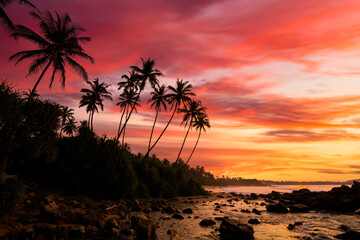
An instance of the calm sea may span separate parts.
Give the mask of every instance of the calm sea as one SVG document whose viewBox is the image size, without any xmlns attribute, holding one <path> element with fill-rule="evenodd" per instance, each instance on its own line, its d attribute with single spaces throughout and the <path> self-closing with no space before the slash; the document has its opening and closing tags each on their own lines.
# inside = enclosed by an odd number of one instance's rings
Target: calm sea
<svg viewBox="0 0 360 240">
<path fill-rule="evenodd" d="M 273 192 L 271 191 L 284 192 L 291 192 L 294 190 L 304 189 L 305 188 L 315 192 L 322 191 L 328 191 L 332 189 L 334 187 L 338 187 L 341 185 L 273 185 L 271 186 L 229 186 L 223 187 L 205 186 L 205 190 L 211 191 L 215 193 L 222 192 L 231 192 L 247 194 L 253 193 L 260 194 L 265 194 Z"/>
</svg>

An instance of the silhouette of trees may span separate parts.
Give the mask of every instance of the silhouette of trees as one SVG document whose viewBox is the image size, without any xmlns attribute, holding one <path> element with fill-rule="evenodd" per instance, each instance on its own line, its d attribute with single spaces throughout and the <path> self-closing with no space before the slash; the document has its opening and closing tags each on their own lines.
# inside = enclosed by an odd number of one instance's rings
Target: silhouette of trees
<svg viewBox="0 0 360 240">
<path fill-rule="evenodd" d="M 77 123 L 74 118 L 71 118 L 67 120 L 63 126 L 61 130 L 65 133 L 70 136 L 73 136 L 74 132 L 75 134 L 77 130 L 76 122 Z"/>
<path fill-rule="evenodd" d="M 109 85 L 103 82 L 99 84 L 99 80 L 100 79 L 96 78 L 92 82 L 88 81 L 85 82 L 90 85 L 90 89 L 82 88 L 80 92 L 85 93 L 82 97 L 79 107 L 87 106 L 86 107 L 86 112 L 89 113 L 89 118 L 88 122 L 90 126 L 90 129 L 93 130 L 93 116 L 96 110 L 97 113 L 98 111 L 98 107 L 99 105 L 102 111 L 104 107 L 103 102 L 104 99 L 112 100 L 111 93 L 108 92 L 107 89 Z"/>
<path fill-rule="evenodd" d="M 6 29 L 10 32 L 14 32 L 16 28 L 14 24 L 4 11 L 4 7 L 13 2 L 15 2 L 15 0 L 0 0 L 0 19 L 1 23 L 4 27 Z M 19 4 L 23 4 L 31 7 L 36 9 L 36 8 L 30 1 L 24 0 L 16 0 Z"/>
<path fill-rule="evenodd" d="M 60 123 L 61 124 L 60 129 L 60 137 L 63 130 L 63 127 L 72 119 L 74 123 L 74 116 L 73 118 L 74 110 L 75 109 L 69 109 L 69 107 L 65 106 L 61 106 L 61 110 Z"/>
<path fill-rule="evenodd" d="M 38 49 L 22 51 L 10 56 L 9 61 L 15 61 L 15 65 L 24 60 L 25 59 L 34 59 L 29 68 L 28 75 L 35 74 L 41 70 L 42 70 L 40 75 L 32 90 L 33 93 L 46 72 L 51 65 L 53 68 L 49 87 L 51 88 L 53 82 L 56 74 L 60 74 L 60 80 L 63 88 L 65 85 L 65 66 L 67 65 L 71 66 L 74 70 L 86 80 L 88 80 L 88 75 L 84 68 L 79 63 L 74 60 L 74 57 L 78 57 L 86 59 L 93 63 L 94 63 L 94 59 L 85 53 L 80 43 L 85 43 L 91 40 L 89 37 L 79 37 L 79 33 L 85 31 L 83 28 L 78 27 L 72 23 L 70 16 L 67 13 L 60 15 L 55 11 L 55 17 L 48 11 L 41 13 L 31 12 L 31 15 L 40 22 L 38 23 L 42 32 L 41 36 L 25 26 L 19 25 L 16 26 L 16 31 L 10 36 L 24 38 L 34 43 L 38 46 Z"/>
<path fill-rule="evenodd" d="M 188 124 L 188 129 L 185 136 L 181 147 L 179 153 L 175 162 L 176 163 L 179 161 L 180 157 L 182 151 L 187 137 L 190 130 L 193 126 L 193 121 L 200 116 L 204 114 L 205 114 L 206 108 L 202 106 L 201 101 L 195 100 L 193 99 L 181 109 L 179 109 L 179 113 L 184 113 L 183 121 L 182 121 L 181 125 L 185 123 L 185 128 Z"/>
</svg>

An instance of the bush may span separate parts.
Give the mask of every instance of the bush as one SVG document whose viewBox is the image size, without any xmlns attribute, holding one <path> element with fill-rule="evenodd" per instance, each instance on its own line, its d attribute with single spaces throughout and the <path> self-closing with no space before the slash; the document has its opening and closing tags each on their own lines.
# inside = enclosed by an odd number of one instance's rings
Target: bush
<svg viewBox="0 0 360 240">
<path fill-rule="evenodd" d="M 0 217 L 4 216 L 5 215 L 10 215 L 17 211 L 21 209 L 24 197 L 24 188 L 22 184 L 16 179 L 10 178 L 8 178 L 4 181 L 1 180 L 0 185 Z"/>
</svg>

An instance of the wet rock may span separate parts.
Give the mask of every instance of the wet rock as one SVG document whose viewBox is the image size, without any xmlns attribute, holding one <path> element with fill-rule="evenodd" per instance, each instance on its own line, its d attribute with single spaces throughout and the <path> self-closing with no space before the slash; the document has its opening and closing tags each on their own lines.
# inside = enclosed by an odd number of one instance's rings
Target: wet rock
<svg viewBox="0 0 360 240">
<path fill-rule="evenodd" d="M 219 229 L 221 238 L 227 240 L 233 240 L 237 239 L 248 240 L 253 240 L 254 238 L 254 231 L 252 226 L 247 224 L 241 223 L 238 219 L 228 218 L 223 218 Z"/>
<path fill-rule="evenodd" d="M 348 240 L 359 240 L 360 238 L 360 232 L 355 231 L 351 230 L 345 233 L 333 236 L 335 237 L 333 238 Z"/>
<path fill-rule="evenodd" d="M 359 215 L 360 215 L 360 209 L 358 209 L 354 211 L 354 214 Z"/>
<path fill-rule="evenodd" d="M 92 235 L 96 235 L 97 234 L 99 230 L 96 226 L 91 225 L 87 225 L 89 226 L 86 226 L 85 232 L 88 234 Z"/>
<path fill-rule="evenodd" d="M 174 214 L 173 214 L 171 218 L 178 219 L 182 220 L 183 219 L 185 218 L 181 215 L 177 213 L 176 213 Z"/>
<path fill-rule="evenodd" d="M 167 232 L 168 235 L 176 235 L 177 233 L 178 232 L 174 229 L 169 229 Z"/>
<path fill-rule="evenodd" d="M 123 229 L 119 232 L 123 235 L 124 235 L 128 236 L 133 235 L 135 231 L 133 229 L 129 228 L 130 229 Z"/>
<path fill-rule="evenodd" d="M 85 226 L 76 224 L 62 224 L 58 226 L 58 229 L 62 234 L 63 235 L 69 238 L 69 239 L 80 238 L 85 234 Z"/>
<path fill-rule="evenodd" d="M 253 210 L 252 208 L 252 212 L 258 215 L 261 215 L 261 211 L 257 210 L 259 209 L 254 208 Z"/>
<path fill-rule="evenodd" d="M 284 213 L 288 213 L 289 212 L 287 208 L 284 204 L 280 203 L 275 203 L 277 204 L 270 204 L 266 205 L 266 208 L 268 212 Z"/>
<path fill-rule="evenodd" d="M 266 203 L 262 202 L 261 204 L 260 202 L 260 206 L 266 206 Z"/>
<path fill-rule="evenodd" d="M 252 212 L 248 209 L 242 209 L 241 212 L 246 213 L 250 213 Z"/>
<path fill-rule="evenodd" d="M 217 223 L 213 220 L 211 219 L 204 219 L 198 224 L 201 226 L 211 226 L 216 224 Z"/>
<path fill-rule="evenodd" d="M 151 210 L 155 212 L 160 212 L 161 211 L 159 207 L 157 206 L 151 206 Z"/>
<path fill-rule="evenodd" d="M 295 222 L 294 225 L 297 226 L 303 225 L 303 222 Z"/>
<path fill-rule="evenodd" d="M 289 224 L 287 228 L 289 230 L 294 230 L 295 229 L 295 225 L 293 224 Z"/>
<path fill-rule="evenodd" d="M 257 219 L 249 219 L 248 222 L 250 224 L 260 224 L 261 222 Z"/>
<path fill-rule="evenodd" d="M 349 227 L 345 225 L 340 225 L 339 228 L 345 231 L 347 231 L 351 230 L 350 227 Z"/>
<path fill-rule="evenodd" d="M 183 209 L 182 213 L 192 214 L 193 212 L 194 211 L 190 208 L 186 208 L 184 209 Z"/>
<path fill-rule="evenodd" d="M 135 231 L 136 235 L 136 239 L 142 239 L 146 240 L 151 239 L 155 239 L 157 238 L 156 234 L 156 230 L 158 226 L 158 222 L 151 220 L 148 219 L 144 216 L 132 216 L 131 219 L 131 224 Z"/>
<path fill-rule="evenodd" d="M 223 219 L 223 217 L 215 217 L 214 219 L 218 221 L 222 221 Z"/>
<path fill-rule="evenodd" d="M 170 214 L 172 214 L 176 212 L 176 209 L 171 206 L 166 206 L 168 207 L 163 208 L 163 212 Z"/>
<path fill-rule="evenodd" d="M 194 219 L 200 219 L 200 217 L 199 216 L 195 216 Z"/>
<path fill-rule="evenodd" d="M 289 206 L 290 212 L 297 212 L 304 213 L 309 212 L 310 208 L 307 205 L 303 204 L 293 204 L 295 205 L 291 205 Z"/>
</svg>

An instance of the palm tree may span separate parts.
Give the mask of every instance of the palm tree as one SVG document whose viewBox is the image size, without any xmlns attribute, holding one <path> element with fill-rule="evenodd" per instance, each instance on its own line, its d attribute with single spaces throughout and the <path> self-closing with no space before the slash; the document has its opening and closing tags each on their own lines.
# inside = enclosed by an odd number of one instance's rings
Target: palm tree
<svg viewBox="0 0 360 240">
<path fill-rule="evenodd" d="M 60 121 L 61 126 L 60 129 L 60 138 L 63 130 L 63 127 L 66 123 L 67 122 L 74 118 L 73 116 L 74 112 L 74 109 L 70 109 L 66 106 L 61 106 L 60 108 L 61 112 Z"/>
<path fill-rule="evenodd" d="M 196 148 L 199 141 L 200 136 L 202 131 L 206 132 L 206 127 L 209 128 L 211 127 L 210 124 L 207 114 L 203 113 L 205 114 L 201 114 L 194 119 L 192 127 L 194 127 L 196 131 L 199 131 L 199 134 L 195 145 L 194 148 L 191 153 L 185 165 L 187 165 L 191 158 Z"/>
<path fill-rule="evenodd" d="M 68 135 L 72 136 L 77 130 L 77 128 L 76 123 L 77 123 L 74 118 L 70 118 L 64 125 L 62 128 L 62 131 Z"/>
<path fill-rule="evenodd" d="M 157 77 L 162 76 L 164 75 L 158 69 L 154 69 L 155 63 L 155 59 L 149 59 L 145 61 L 143 58 L 141 58 L 142 62 L 142 68 L 141 68 L 137 66 L 130 66 L 130 67 L 137 75 L 139 80 L 138 81 L 139 90 L 138 94 L 136 98 L 136 103 L 139 101 L 141 92 L 143 91 L 148 81 L 151 85 L 153 89 L 157 86 L 159 85 Z M 126 118 L 125 122 L 120 131 L 120 135 L 123 132 L 130 117 L 135 107 L 135 103 L 129 113 L 127 118 Z"/>
<path fill-rule="evenodd" d="M 73 24 L 70 16 L 66 13 L 60 16 L 56 11 L 55 19 L 53 16 L 48 10 L 44 13 L 31 12 L 32 16 L 39 21 L 39 25 L 42 32 L 42 36 L 36 33 L 27 27 L 20 25 L 16 25 L 16 31 L 10 36 L 17 37 L 22 37 L 31 41 L 38 45 L 38 49 L 18 52 L 10 57 L 8 61 L 16 61 L 15 66 L 24 59 L 35 58 L 29 68 L 28 75 L 35 74 L 42 68 L 42 71 L 32 90 L 33 93 L 51 64 L 53 68 L 49 87 L 51 88 L 53 82 L 56 74 L 59 73 L 62 87 L 65 87 L 65 66 L 69 65 L 87 81 L 88 79 L 88 75 L 84 68 L 72 58 L 77 57 L 86 59 L 93 63 L 94 63 L 94 59 L 85 53 L 80 43 L 85 43 L 92 40 L 88 37 L 78 37 L 79 33 L 86 30 Z"/>
<path fill-rule="evenodd" d="M 120 94 L 119 98 L 119 102 L 115 105 L 119 106 L 122 112 L 119 125 L 117 137 L 117 140 L 119 140 L 121 134 L 120 133 L 122 122 L 124 116 L 125 114 L 125 120 L 127 117 L 130 109 L 134 104 L 135 106 L 135 108 L 134 109 L 136 113 L 137 111 L 136 107 L 140 107 L 140 104 L 136 102 L 136 99 L 137 93 L 134 89 L 130 89 L 128 90 L 125 88 L 122 94 Z M 125 132 L 126 129 L 124 129 L 123 134 L 123 141 L 122 145 L 124 144 Z"/>
<path fill-rule="evenodd" d="M 139 86 L 138 85 L 139 80 L 140 76 L 141 75 L 137 74 L 133 69 L 130 73 L 130 70 L 128 75 L 124 74 L 121 78 L 125 79 L 125 81 L 122 81 L 118 83 L 118 90 L 120 90 L 123 88 L 127 90 L 130 89 L 134 89 L 137 91 Z"/>
<path fill-rule="evenodd" d="M 179 161 L 180 157 L 182 151 L 187 137 L 190 130 L 193 126 L 193 121 L 201 115 L 205 114 L 205 112 L 206 108 L 201 105 L 201 101 L 199 101 L 192 99 L 188 104 L 183 107 L 185 108 L 179 109 L 180 114 L 181 113 L 185 113 L 184 114 L 183 120 L 181 124 L 185 124 L 185 128 L 188 124 L 188 129 L 185 136 L 181 147 L 179 153 L 175 162 L 176 163 Z"/>
<path fill-rule="evenodd" d="M 167 100 L 167 96 L 165 95 L 167 91 L 165 85 L 163 85 L 158 88 L 155 88 L 153 92 L 151 92 L 151 97 L 148 101 L 148 103 L 151 103 L 151 107 L 154 107 L 156 111 L 156 113 L 150 136 L 148 148 L 148 152 L 151 146 L 151 141 L 155 125 L 157 120 L 158 114 L 161 110 L 162 108 L 166 111 L 167 109 L 166 102 L 168 102 Z"/>
<path fill-rule="evenodd" d="M 84 88 L 80 91 L 86 94 L 82 96 L 79 107 L 87 106 L 86 110 L 89 114 L 89 119 L 88 123 L 91 125 L 90 129 L 93 130 L 93 116 L 95 111 L 98 112 L 98 107 L 99 105 L 102 111 L 104 107 L 103 102 L 104 99 L 112 100 L 111 93 L 108 92 L 107 89 L 110 85 L 107 84 L 103 82 L 99 84 L 99 79 L 95 77 L 95 80 L 91 82 L 89 81 L 85 81 L 90 85 L 91 89 L 88 89 Z"/>
<path fill-rule="evenodd" d="M 176 83 L 176 87 L 168 86 L 168 90 L 172 92 L 172 93 L 166 95 L 166 97 L 168 101 L 171 105 L 171 109 L 173 109 L 173 112 L 167 124 L 161 133 L 158 138 L 145 155 L 145 157 L 149 155 L 150 151 L 153 149 L 160 139 L 168 127 L 172 120 L 175 114 L 179 107 L 183 105 L 185 105 L 191 100 L 190 96 L 196 96 L 194 95 L 196 94 L 191 91 L 192 85 L 187 81 L 185 81 L 177 79 Z"/>
<path fill-rule="evenodd" d="M 0 0 L 0 20 L 5 29 L 6 29 L 10 32 L 14 32 L 16 28 L 12 21 L 11 20 L 7 15 L 4 10 L 3 7 L 5 7 L 9 4 L 16 1 L 12 0 Z M 26 0 L 17 0 L 18 3 L 26 5 L 36 9 L 36 7 L 30 2 Z"/>
</svg>

